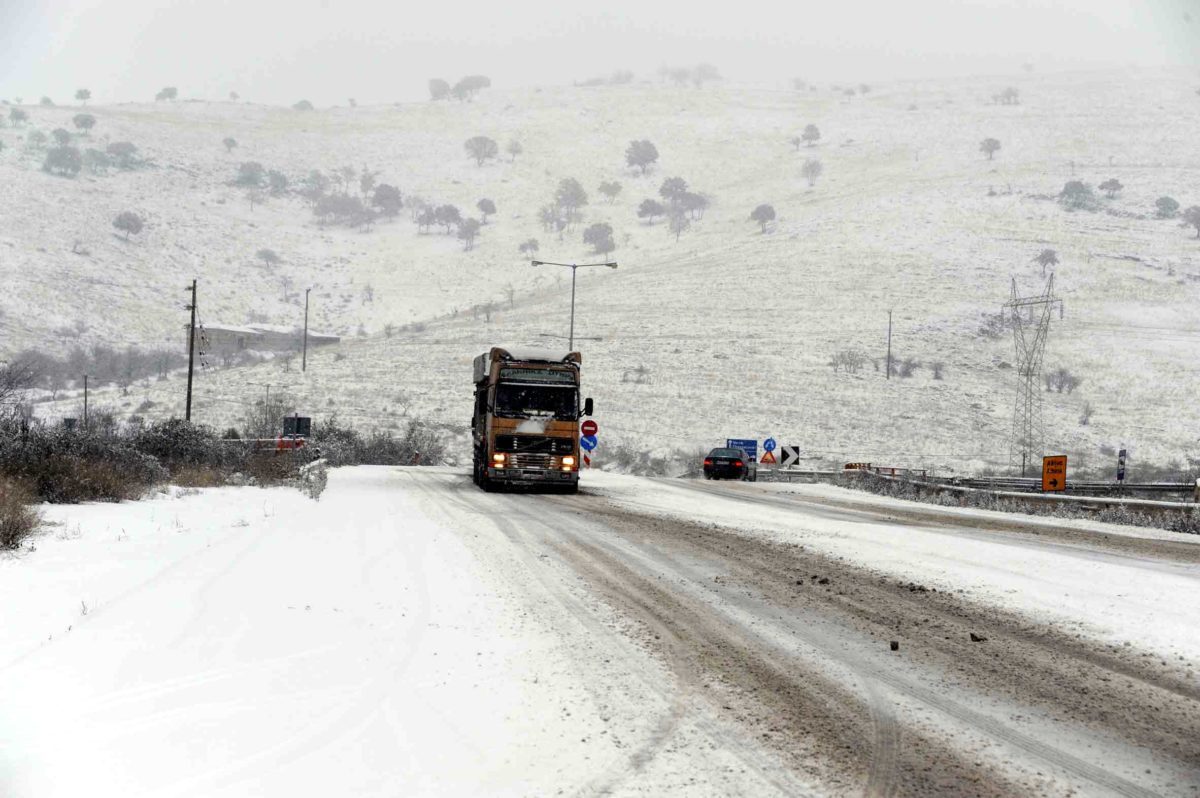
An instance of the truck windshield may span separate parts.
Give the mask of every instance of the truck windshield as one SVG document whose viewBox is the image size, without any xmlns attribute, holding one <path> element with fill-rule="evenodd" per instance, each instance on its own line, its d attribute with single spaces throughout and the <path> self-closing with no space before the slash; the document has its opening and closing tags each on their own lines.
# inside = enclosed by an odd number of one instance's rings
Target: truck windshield
<svg viewBox="0 0 1200 798">
<path fill-rule="evenodd" d="M 577 391 L 575 386 L 539 386 L 501 383 L 497 386 L 496 393 L 495 412 L 497 416 L 513 418 L 551 418 L 559 420 L 575 420 L 577 416 Z"/>
</svg>

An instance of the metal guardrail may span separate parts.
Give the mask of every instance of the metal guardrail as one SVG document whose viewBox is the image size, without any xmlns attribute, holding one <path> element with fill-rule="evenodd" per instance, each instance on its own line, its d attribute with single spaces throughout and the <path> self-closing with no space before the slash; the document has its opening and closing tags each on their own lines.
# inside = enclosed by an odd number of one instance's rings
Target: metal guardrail
<svg viewBox="0 0 1200 798">
<path fill-rule="evenodd" d="M 1188 482 L 1174 483 L 1165 482 L 1143 483 L 1128 483 L 1085 481 L 1068 482 L 1066 493 L 1078 495 L 1119 496 L 1130 494 L 1195 494 L 1196 484 Z M 1021 492 L 1041 493 L 1041 479 L 1008 477 L 988 478 L 960 478 L 956 477 L 930 480 L 941 484 L 985 490 L 997 490 Z"/>
<path fill-rule="evenodd" d="M 1149 512 L 1175 512 L 1182 511 L 1192 513 L 1200 512 L 1200 503 L 1193 501 L 1169 501 L 1135 498 L 1124 496 L 1091 496 L 1087 495 L 1006 490 L 991 487 L 979 488 L 936 481 L 910 479 L 861 471 L 873 478 L 904 483 L 929 490 L 962 493 L 985 493 L 992 496 L 1034 503 L 1049 503 L 1072 504 L 1084 509 L 1098 509 L 1103 507 L 1122 506 Z"/>
</svg>

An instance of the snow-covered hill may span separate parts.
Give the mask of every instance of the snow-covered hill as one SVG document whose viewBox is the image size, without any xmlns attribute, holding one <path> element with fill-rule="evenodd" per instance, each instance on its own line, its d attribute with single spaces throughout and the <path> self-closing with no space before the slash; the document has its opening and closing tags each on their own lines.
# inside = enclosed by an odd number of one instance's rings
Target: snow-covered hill
<svg viewBox="0 0 1200 798">
<path fill-rule="evenodd" d="M 220 103 L 97 108 L 93 140 L 132 140 L 154 167 L 71 180 L 44 174 L 11 126 L 1 130 L 0 264 L 7 284 L 0 327 L 7 348 L 68 346 L 77 340 L 146 343 L 182 339 L 184 285 L 199 276 L 201 317 L 208 323 L 299 323 L 304 285 L 314 285 L 313 326 L 351 336 L 339 348 L 312 353 L 304 376 L 277 363 L 200 374 L 197 418 L 220 425 L 239 415 L 269 383 L 298 395 L 301 411 L 387 426 L 405 412 L 461 425 L 469 415 L 469 358 L 496 342 L 532 343 L 567 332 L 569 272 L 531 268 L 516 246 L 532 236 L 550 261 L 589 258 L 579 231 L 595 221 L 613 224 L 620 269 L 580 271 L 577 333 L 604 339 L 580 341 L 590 393 L 596 397 L 603 438 L 659 450 L 708 445 L 727 436 L 775 436 L 829 462 L 863 459 L 958 469 L 1005 462 L 1014 385 L 1012 339 L 979 336 L 982 321 L 1008 299 L 1012 277 L 1023 294 L 1040 292 L 1043 272 L 1032 260 L 1044 247 L 1057 250 L 1056 286 L 1067 314 L 1053 326 L 1045 362 L 1083 378 L 1074 394 L 1046 394 L 1047 443 L 1092 467 L 1108 460 L 1101 447 L 1129 446 L 1136 462 L 1180 460 L 1197 453 L 1200 248 L 1192 232 L 1153 215 L 1158 196 L 1200 205 L 1200 159 L 1191 140 L 1200 111 L 1191 73 L 1156 71 L 882 84 L 866 95 L 725 88 L 690 90 L 644 85 L 485 93 L 474 103 L 299 111 Z M 406 213 L 367 232 L 318 225 L 300 198 L 275 198 L 253 208 L 230 181 L 246 159 L 284 172 L 295 182 L 312 169 L 368 168 L 409 194 L 471 211 L 482 196 L 499 206 L 471 253 L 450 235 L 420 234 Z M 636 218 L 636 207 L 672 175 L 711 197 L 712 207 L 678 239 Z M 578 178 L 591 195 L 582 224 L 562 237 L 542 231 L 536 213 L 566 176 Z M 96 399 L 122 413 L 179 414 L 183 384 L 173 378 Z M 1094 212 L 1067 212 L 1051 199 L 1069 179 L 1096 185 L 1113 177 L 1126 189 Z M 924 363 L 912 378 L 886 381 L 870 360 L 883 361 L 888 309 L 894 310 L 894 354 Z M 522 142 L 523 154 L 476 166 L 461 145 L 474 134 Z M 662 158 L 644 178 L 623 163 L 630 139 L 655 141 Z M 127 208 L 146 215 L 149 229 L 128 243 L 114 234 L 111 218 Z M 827 362 L 843 349 L 858 349 L 869 358 L 858 374 L 834 373 Z M 66 126 L 77 109 L 31 108 L 31 128 Z M 764 201 L 779 217 L 765 235 L 748 217 Z M 806 158 L 820 159 L 825 171 L 811 188 L 799 173 Z M 989 99 L 1007 84 L 1020 88 L 1020 105 L 996 105 Z M 788 143 L 810 122 L 823 136 L 813 148 Z M 595 189 L 602 180 L 620 180 L 624 189 L 611 205 Z M 284 263 L 268 269 L 253 258 L 262 246 L 278 251 Z M 1003 145 L 992 161 L 978 150 L 985 136 Z M 489 301 L 500 307 L 489 319 L 470 308 Z M 240 142 L 231 155 L 220 144 L 226 135 Z M 74 399 L 42 411 L 68 413 Z M 90 255 L 72 254 L 76 238 Z"/>
</svg>

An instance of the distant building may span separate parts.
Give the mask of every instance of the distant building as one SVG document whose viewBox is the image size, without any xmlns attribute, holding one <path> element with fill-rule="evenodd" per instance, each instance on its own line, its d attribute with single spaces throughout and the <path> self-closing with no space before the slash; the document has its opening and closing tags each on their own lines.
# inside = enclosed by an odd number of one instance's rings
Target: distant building
<svg viewBox="0 0 1200 798">
<path fill-rule="evenodd" d="M 254 324 L 243 326 L 236 326 L 220 324 L 197 326 L 196 351 L 212 355 L 234 354 L 245 351 L 272 352 L 276 353 L 299 351 L 303 345 L 303 329 L 278 325 Z M 339 343 L 339 336 L 309 330 L 308 343 L 309 348 Z"/>
</svg>

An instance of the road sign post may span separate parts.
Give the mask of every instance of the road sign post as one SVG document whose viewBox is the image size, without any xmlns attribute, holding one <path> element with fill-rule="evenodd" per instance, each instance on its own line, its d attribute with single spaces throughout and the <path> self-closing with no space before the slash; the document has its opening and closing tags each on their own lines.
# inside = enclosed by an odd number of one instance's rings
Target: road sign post
<svg viewBox="0 0 1200 798">
<path fill-rule="evenodd" d="M 1067 455 L 1057 455 L 1043 457 L 1042 480 L 1042 492 L 1061 492 L 1066 490 L 1067 484 Z"/>
</svg>

